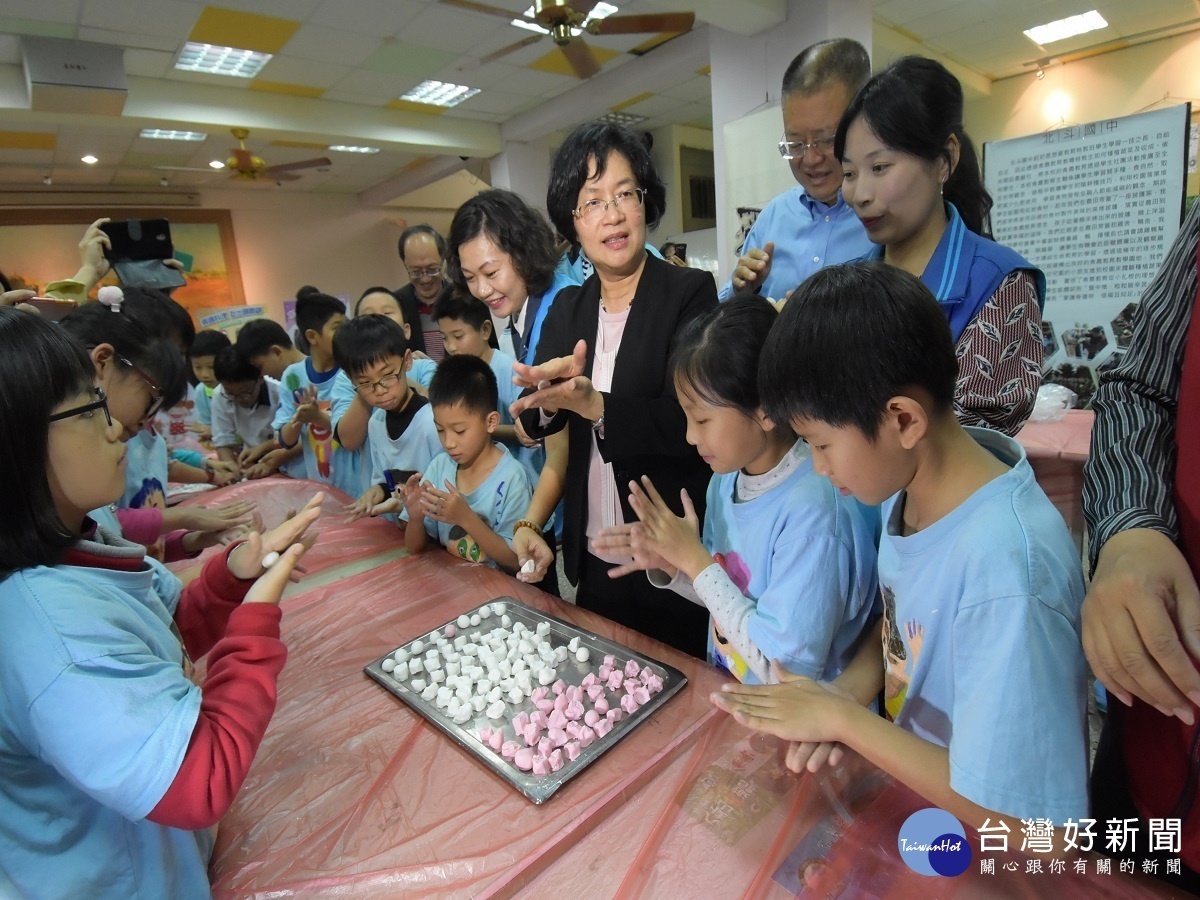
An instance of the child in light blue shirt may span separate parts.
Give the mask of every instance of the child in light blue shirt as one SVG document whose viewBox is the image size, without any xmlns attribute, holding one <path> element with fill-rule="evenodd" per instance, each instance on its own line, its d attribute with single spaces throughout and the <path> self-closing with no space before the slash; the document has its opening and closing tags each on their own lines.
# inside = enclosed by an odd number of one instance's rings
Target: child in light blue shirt
<svg viewBox="0 0 1200 900">
<path fill-rule="evenodd" d="M 883 507 L 884 530 L 879 553 L 879 578 L 885 613 L 876 635 L 829 687 L 802 678 L 773 686 L 724 690 L 713 699 L 748 725 L 800 743 L 788 765 L 814 770 L 829 756 L 831 741 L 847 745 L 970 827 L 1003 827 L 1020 834 L 1020 819 L 1077 820 L 1087 815 L 1086 667 L 1080 640 L 1080 608 L 1084 594 L 1080 558 L 1063 520 L 1039 487 L 1020 445 L 997 432 L 960 426 L 952 410 L 958 364 L 945 316 L 926 286 L 904 270 L 881 263 L 856 263 L 828 268 L 812 276 L 793 293 L 764 349 L 760 376 L 765 410 L 777 421 L 788 421 L 811 446 L 814 467 L 840 492 Z M 891 723 L 863 708 L 882 687 Z"/>
<path fill-rule="evenodd" d="M 403 518 L 408 522 L 404 536 L 410 553 L 422 552 L 433 538 L 455 557 L 515 572 L 519 564 L 511 546 L 513 532 L 532 498 L 532 485 L 524 468 L 503 446 L 491 439 L 499 421 L 495 375 L 482 359 L 469 355 L 450 355 L 441 362 L 430 388 L 430 402 L 443 451 L 432 461 L 423 478 L 413 475 L 405 485 Z"/>
<path fill-rule="evenodd" d="M 851 660 L 872 617 L 876 595 L 874 528 L 857 503 L 834 490 L 827 479 L 815 474 L 807 449 L 786 425 L 780 426 L 761 413 L 757 381 L 758 356 L 778 314 L 769 302 L 757 297 L 736 298 L 696 321 L 680 338 L 673 359 L 675 389 L 688 423 L 687 438 L 715 471 L 708 489 L 703 534 L 699 534 L 689 498 L 686 518 L 676 517 L 648 483 L 630 488 L 641 522 L 606 529 L 597 545 L 619 554 L 632 552 L 635 561 L 627 568 L 649 568 L 651 580 L 707 607 L 711 616 L 708 657 L 746 683 L 772 682 L 771 661 L 776 660 L 785 670 L 811 678 L 835 678 Z"/>
</svg>

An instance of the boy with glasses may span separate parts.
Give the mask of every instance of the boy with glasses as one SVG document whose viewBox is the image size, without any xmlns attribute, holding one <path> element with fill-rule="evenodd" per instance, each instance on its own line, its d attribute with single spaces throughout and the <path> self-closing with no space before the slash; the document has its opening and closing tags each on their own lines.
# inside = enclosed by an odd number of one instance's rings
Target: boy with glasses
<svg viewBox="0 0 1200 900">
<path fill-rule="evenodd" d="M 213 441 L 220 459 L 235 464 L 246 479 L 258 479 L 279 471 L 294 476 L 288 463 L 300 456 L 300 447 L 285 449 L 278 446 L 272 424 L 280 403 L 280 383 L 271 377 L 263 375 L 233 347 L 226 347 L 216 355 L 213 365 L 215 378 L 218 383 L 212 398 Z M 304 475 L 305 471 L 301 462 L 298 474 Z"/>
<path fill-rule="evenodd" d="M 412 473 L 423 472 L 441 448 L 428 400 L 412 389 L 406 376 L 412 362 L 411 348 L 401 326 L 385 316 L 370 315 L 354 319 L 343 325 L 334 335 L 333 350 L 338 365 L 350 380 L 359 396 L 374 409 L 367 425 L 367 451 L 370 463 L 370 486 L 346 509 L 351 521 L 368 515 L 374 516 L 399 512 L 402 502 L 392 494 Z"/>
</svg>

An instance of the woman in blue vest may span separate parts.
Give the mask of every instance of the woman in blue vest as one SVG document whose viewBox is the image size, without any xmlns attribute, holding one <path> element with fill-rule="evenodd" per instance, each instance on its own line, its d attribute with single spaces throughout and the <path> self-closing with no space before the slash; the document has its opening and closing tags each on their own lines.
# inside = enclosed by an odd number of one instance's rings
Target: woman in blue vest
<svg viewBox="0 0 1200 900">
<path fill-rule="evenodd" d="M 546 220 L 514 192 L 492 188 L 467 200 L 456 212 L 450 228 L 447 251 L 447 270 L 456 291 L 473 295 L 488 306 L 494 317 L 510 321 L 515 359 L 527 365 L 532 365 L 544 322 L 561 288 L 582 283 L 568 268 L 561 266 L 554 234 Z M 530 508 L 530 518 L 554 528 L 556 536 L 561 539 L 561 508 L 555 516 L 567 463 L 567 432 L 548 437 L 544 445 L 525 436 L 518 421 L 517 428 L 522 445 L 515 454 L 525 464 L 537 486 Z M 555 572 L 551 568 L 541 588 L 558 595 Z M 543 479 L 538 476 L 548 467 L 558 478 Z"/>
<path fill-rule="evenodd" d="M 982 181 L 975 150 L 962 125 L 963 100 L 960 82 L 940 64 L 924 57 L 904 57 L 873 77 L 854 97 L 838 125 L 834 150 L 844 168 L 843 196 L 858 215 L 883 260 L 921 278 L 945 311 L 955 342 L 959 366 L 955 411 L 962 424 L 986 426 L 1011 435 L 1019 430 L 1032 411 L 1041 378 L 1042 346 L 1041 312 L 1046 282 L 1040 271 L 1014 251 L 989 239 L 988 214 L 993 202 Z"/>
</svg>

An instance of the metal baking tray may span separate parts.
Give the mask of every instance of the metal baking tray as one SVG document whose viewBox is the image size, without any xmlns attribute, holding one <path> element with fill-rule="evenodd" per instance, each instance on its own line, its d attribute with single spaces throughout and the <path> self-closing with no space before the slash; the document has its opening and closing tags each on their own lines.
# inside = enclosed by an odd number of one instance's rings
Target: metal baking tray
<svg viewBox="0 0 1200 900">
<path fill-rule="evenodd" d="M 622 664 L 634 658 L 642 668 L 647 666 L 663 680 L 663 689 L 646 704 L 616 723 L 607 735 L 598 738 L 573 761 L 567 761 L 559 771 L 540 777 L 524 771 L 479 740 L 479 730 L 484 727 L 496 728 L 501 722 L 505 740 L 517 739 L 510 720 L 520 711 L 531 713 L 537 709 L 528 697 L 519 708 L 506 703 L 506 716 L 501 720 L 491 720 L 482 712 L 463 724 L 457 724 L 432 702 L 426 701 L 410 687 L 410 676 L 399 679 L 382 670 L 382 663 L 398 649 L 410 650 L 413 642 L 433 639 L 442 634 L 446 625 L 456 625 L 457 616 L 431 632 L 422 633 L 365 666 L 364 673 L 398 698 L 536 804 L 544 802 L 566 783 L 581 772 L 656 711 L 686 684 L 687 678 L 680 670 L 508 597 L 497 597 L 464 613 L 469 616 L 497 601 L 507 603 L 506 612 L 514 623 L 520 622 L 533 632 L 541 621 L 551 625 L 546 639 L 556 648 L 576 637 L 589 649 L 591 660 L 580 663 L 572 656 L 557 669 L 557 676 L 568 685 L 579 685 L 586 674 L 599 666 L 604 656 L 610 654 Z M 487 632 L 500 624 L 497 616 L 458 633 Z M 612 707 L 618 707 L 621 691 L 605 691 Z"/>
</svg>

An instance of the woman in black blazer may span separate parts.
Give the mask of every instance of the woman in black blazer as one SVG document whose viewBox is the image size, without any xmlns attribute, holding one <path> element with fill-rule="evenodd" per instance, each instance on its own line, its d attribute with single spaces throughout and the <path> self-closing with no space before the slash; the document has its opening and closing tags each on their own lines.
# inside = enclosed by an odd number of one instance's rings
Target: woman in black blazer
<svg viewBox="0 0 1200 900">
<path fill-rule="evenodd" d="M 646 475 L 681 516 L 680 490 L 685 487 L 692 498 L 704 498 L 711 471 L 685 439 L 686 420 L 674 394 L 668 363 L 676 337 L 687 322 L 716 306 L 715 283 L 706 271 L 673 266 L 646 254 L 646 230 L 658 224 L 665 206 L 665 191 L 641 137 L 623 127 L 595 122 L 576 129 L 561 146 L 553 162 L 547 201 L 550 217 L 562 235 L 581 244 L 596 271 L 580 288 L 564 288 L 544 324 L 533 367 L 513 367 L 532 389 L 516 405 L 527 433 L 538 438 L 567 429 L 570 444 L 565 473 L 544 472 L 531 512 L 554 507 L 560 485 L 565 498 L 562 548 L 568 580 L 578 585 L 577 604 L 700 657 L 706 655 L 707 611 L 669 591 L 656 589 L 641 572 L 612 580 L 607 571 L 627 560 L 597 556 L 589 540 L 601 527 L 637 520 L 628 503 L 629 482 Z M 545 524 L 535 519 L 517 528 L 513 545 L 522 559 L 535 559 L 540 568 L 526 579 L 537 580 L 550 557 L 534 526 Z"/>
</svg>

